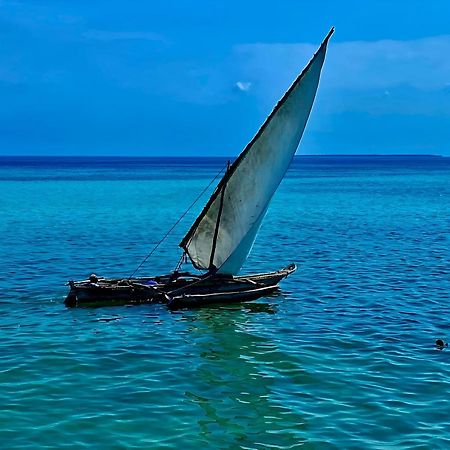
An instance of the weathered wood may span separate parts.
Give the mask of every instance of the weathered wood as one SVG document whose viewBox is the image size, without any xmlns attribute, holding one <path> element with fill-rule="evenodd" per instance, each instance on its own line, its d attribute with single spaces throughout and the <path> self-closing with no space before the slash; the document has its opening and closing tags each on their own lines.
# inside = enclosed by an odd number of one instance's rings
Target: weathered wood
<svg viewBox="0 0 450 450">
<path fill-rule="evenodd" d="M 232 277 L 228 277 L 217 275 L 209 275 L 203 278 L 186 272 L 150 277 L 142 277 L 134 279 L 116 279 L 96 278 L 96 282 L 85 280 L 77 282 L 73 281 L 69 282 L 70 291 L 65 301 L 66 306 L 70 307 L 91 306 L 105 306 L 123 304 L 134 304 L 159 302 L 168 304 L 175 298 L 186 296 L 190 296 L 191 300 L 195 300 L 198 295 L 197 303 L 206 304 L 209 299 L 213 302 L 222 301 L 236 301 L 246 298 L 263 295 L 271 289 L 275 289 L 280 281 L 295 271 L 297 267 L 293 264 L 283 269 L 275 272 Z"/>
</svg>

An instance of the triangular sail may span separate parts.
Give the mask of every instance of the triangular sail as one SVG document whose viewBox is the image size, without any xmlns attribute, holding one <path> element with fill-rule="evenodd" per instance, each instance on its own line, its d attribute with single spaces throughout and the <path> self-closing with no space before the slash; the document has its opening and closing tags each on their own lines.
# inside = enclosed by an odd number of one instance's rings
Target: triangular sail
<svg viewBox="0 0 450 450">
<path fill-rule="evenodd" d="M 307 122 L 315 97 L 326 52 L 327 43 L 334 30 L 332 28 L 318 50 L 305 68 L 281 99 L 255 136 L 231 166 L 219 184 L 203 210 L 179 245 L 187 252 L 196 269 L 215 270 L 219 273 L 232 275 L 237 274 L 248 256 L 271 199 L 287 170 L 298 146 Z"/>
</svg>

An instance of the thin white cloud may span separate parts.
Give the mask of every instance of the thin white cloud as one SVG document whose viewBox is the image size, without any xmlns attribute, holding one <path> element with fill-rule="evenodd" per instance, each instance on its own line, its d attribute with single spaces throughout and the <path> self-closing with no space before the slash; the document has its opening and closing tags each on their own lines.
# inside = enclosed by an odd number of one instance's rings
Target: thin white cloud
<svg viewBox="0 0 450 450">
<path fill-rule="evenodd" d="M 319 99 L 326 96 L 322 110 L 335 111 L 356 110 L 379 113 L 391 111 L 397 113 L 425 113 L 430 114 L 446 112 L 450 114 L 450 107 L 448 95 L 444 98 L 450 76 L 450 34 L 408 41 L 392 40 L 383 40 L 371 42 L 361 41 L 330 43 L 322 78 Z M 284 92 L 295 77 L 317 49 L 317 45 L 303 43 L 293 44 L 273 44 L 256 43 L 235 46 L 233 53 L 233 62 L 240 70 L 237 76 L 250 80 L 255 86 L 255 94 L 265 103 L 270 104 Z"/>
<path fill-rule="evenodd" d="M 391 40 L 383 40 L 371 42 L 361 41 L 354 41 L 330 44 L 324 76 L 328 86 L 357 88 L 364 87 L 386 87 L 404 83 L 417 87 L 437 87 L 444 86 L 450 78 L 450 60 L 447 56 L 450 52 L 450 35 L 439 36 L 407 41 Z M 254 44 L 237 45 L 235 49 L 235 57 L 239 59 L 243 66 L 258 72 L 264 77 L 270 77 L 288 72 L 295 73 L 306 63 L 316 49 L 316 45 L 302 43 L 296 44 L 268 44 L 258 43 Z"/>
<path fill-rule="evenodd" d="M 143 40 L 163 42 L 166 40 L 161 34 L 150 32 L 141 32 L 119 31 L 92 30 L 90 30 L 83 33 L 83 37 L 87 39 L 103 41 L 107 42 L 111 41 L 122 40 Z"/>
</svg>

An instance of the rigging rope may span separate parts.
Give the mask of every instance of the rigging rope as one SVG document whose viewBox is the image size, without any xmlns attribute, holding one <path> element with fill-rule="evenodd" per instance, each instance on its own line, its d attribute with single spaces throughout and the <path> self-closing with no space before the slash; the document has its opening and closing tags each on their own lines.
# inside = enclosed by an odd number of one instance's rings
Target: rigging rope
<svg viewBox="0 0 450 450">
<path fill-rule="evenodd" d="M 175 223 L 167 232 L 157 243 L 149 253 L 128 278 L 131 279 L 142 266 L 156 250 L 175 228 L 187 214 L 191 209 L 203 195 L 210 187 L 214 182 L 222 173 L 227 166 L 225 166 L 220 170 L 210 182 L 189 206 L 185 212 L 182 215 Z"/>
</svg>

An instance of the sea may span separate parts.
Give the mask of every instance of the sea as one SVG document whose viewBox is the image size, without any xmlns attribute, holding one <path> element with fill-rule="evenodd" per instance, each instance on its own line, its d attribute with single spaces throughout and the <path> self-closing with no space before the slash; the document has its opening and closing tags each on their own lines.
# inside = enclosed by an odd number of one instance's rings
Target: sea
<svg viewBox="0 0 450 450">
<path fill-rule="evenodd" d="M 273 199 L 243 273 L 272 271 L 295 261 L 299 270 L 281 283 L 280 293 L 254 301 L 171 312 L 162 304 L 93 308 L 66 308 L 63 303 L 71 279 L 84 279 L 90 275 L 128 277 L 198 196 L 225 167 L 228 158 L 0 157 L 0 448 L 9 449 L 450 449 L 450 347 L 436 347 L 436 339 L 450 340 L 450 158 L 425 156 L 297 156 Z M 178 244 L 214 189 L 214 182 L 136 275 L 165 274 L 174 268 L 181 254 Z"/>
</svg>

